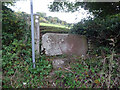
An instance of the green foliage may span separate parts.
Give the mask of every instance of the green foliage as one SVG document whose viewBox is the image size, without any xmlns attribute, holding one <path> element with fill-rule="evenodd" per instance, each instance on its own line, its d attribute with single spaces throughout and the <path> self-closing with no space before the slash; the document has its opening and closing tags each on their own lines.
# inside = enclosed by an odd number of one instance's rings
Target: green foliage
<svg viewBox="0 0 120 90">
<path fill-rule="evenodd" d="M 56 79 L 55 80 L 56 87 L 61 88 L 90 88 L 107 88 L 108 84 L 107 85 L 109 74 L 109 64 L 110 64 L 112 69 L 111 72 L 111 78 L 110 83 L 111 81 L 110 88 L 114 88 L 119 87 L 119 84 L 115 84 L 115 82 L 112 82 L 120 76 L 118 75 L 120 71 L 119 70 L 117 67 L 119 67 L 118 61 L 118 57 L 114 57 L 114 60 L 112 61 L 112 65 L 111 65 L 109 60 L 111 59 L 111 55 L 107 54 L 109 55 L 105 58 L 101 58 L 97 57 L 89 58 L 84 60 L 80 58 L 79 58 L 75 60 L 74 59 L 74 63 L 71 63 L 69 67 L 59 71 L 56 71 L 54 76 L 52 76 Z M 119 78 L 118 80 L 115 81 L 118 82 L 119 82 Z"/>
<path fill-rule="evenodd" d="M 83 2 L 87 0 L 85 0 L 82 2 L 69 2 L 71 1 L 63 2 L 54 2 L 49 5 L 49 7 L 50 11 L 55 12 L 56 10 L 56 12 L 60 11 L 67 12 L 71 12 L 80 11 L 81 9 L 79 8 L 85 8 L 83 9 L 90 11 L 88 12 L 92 12 L 92 14 L 96 17 L 105 17 L 109 15 L 111 15 L 118 14 L 120 11 L 120 2 Z"/>
<path fill-rule="evenodd" d="M 95 71 L 94 67 L 88 68 L 89 67 L 83 64 L 85 63 L 83 63 L 84 61 L 82 63 L 82 59 L 80 60 L 79 58 L 79 62 L 77 59 L 77 62 L 73 64 L 70 65 L 71 68 L 67 69 L 69 70 L 64 70 L 57 72 L 56 71 L 56 76 L 57 78 L 56 83 L 58 87 L 61 86 L 59 87 L 74 88 L 92 88 L 93 85 L 95 80 L 100 80 L 100 82 L 98 81 L 96 85 L 96 87 L 98 83 L 98 86 L 101 82 L 102 84 L 102 80 L 98 75 L 97 77 L 98 70 L 96 73 L 96 69 Z M 90 61 L 89 62 L 90 64 Z"/>
<path fill-rule="evenodd" d="M 73 33 L 87 36 L 88 38 L 92 40 L 92 42 L 98 46 L 103 46 L 109 48 L 113 46 L 113 45 L 110 44 L 113 42 L 114 42 L 115 46 L 114 44 L 114 48 L 118 50 L 120 47 L 119 42 L 120 44 L 120 29 L 119 31 L 120 25 L 120 14 L 118 14 L 111 16 L 107 17 L 104 19 L 98 18 L 94 19 L 84 20 L 80 22 L 73 26 L 73 29 L 70 31 Z"/>
<path fill-rule="evenodd" d="M 77 2 L 74 4 L 79 10 L 78 6 L 79 8 L 80 6 L 86 10 L 89 10 L 89 12 L 92 12 L 95 17 L 105 17 L 109 15 L 119 14 L 118 13 L 120 12 L 120 8 L 119 5 L 120 7 L 120 2 L 81 2 L 83 3 L 79 2 Z"/>
<path fill-rule="evenodd" d="M 14 12 L 10 9 L 3 5 L 3 11 L 2 9 L 3 15 L 3 20 L 2 18 L 3 23 L 2 46 L 3 44 L 2 51 L 2 69 L 3 73 L 2 87 L 5 88 L 25 88 L 29 87 L 35 88 L 44 86 L 46 84 L 44 81 L 44 80 L 50 71 L 51 71 L 52 67 L 50 60 L 49 62 L 44 58 L 43 57 L 39 58 L 36 59 L 36 67 L 37 68 L 33 69 L 33 65 L 31 55 L 32 55 L 31 44 L 30 30 L 28 30 L 26 22 L 24 18 L 27 15 L 23 13 L 16 13 Z M 27 37 L 27 41 L 25 41 L 25 37 Z"/>
<path fill-rule="evenodd" d="M 37 12 L 37 13 L 40 17 L 40 22 L 42 23 L 49 24 L 53 24 L 59 26 L 57 25 L 67 27 L 71 25 L 72 24 L 68 23 L 65 21 L 60 20 L 58 17 L 46 16 L 46 13 Z"/>
<path fill-rule="evenodd" d="M 67 1 L 65 2 L 54 2 L 49 5 L 49 8 L 51 12 L 59 12 L 57 11 L 65 12 L 63 11 L 68 12 L 73 12 L 77 10 L 79 8 L 74 5 L 75 3 Z"/>
<path fill-rule="evenodd" d="M 21 13 L 21 14 L 16 13 L 11 10 L 12 9 L 6 8 L 8 7 L 3 5 L 2 8 L 2 30 L 3 34 L 2 32 L 3 36 L 2 34 L 3 38 L 2 37 L 3 41 L 3 44 L 6 44 L 7 45 L 13 41 L 13 38 L 20 39 L 24 36 L 24 32 L 25 34 L 27 30 L 26 31 L 27 23 L 24 21 L 25 15 Z"/>
<path fill-rule="evenodd" d="M 15 13 L 10 9 L 5 6 L 3 8 L 3 28 L 2 45 L 3 43 L 2 52 L 2 72 L 3 70 L 2 76 L 3 80 L 2 81 L 2 87 L 5 88 L 36 88 L 49 87 L 50 79 L 50 73 L 53 69 L 52 70 L 52 65 L 50 59 L 47 59 L 46 56 L 39 56 L 41 57 L 36 59 L 36 67 L 34 70 L 33 66 L 31 52 L 32 54 L 31 45 L 30 30 L 28 30 L 26 23 L 23 17 L 21 16 L 27 16 L 23 13 Z M 89 58 L 84 60 L 80 58 L 73 60 L 74 61 L 70 63 L 70 66 L 61 71 L 56 71 L 54 76 L 53 74 L 52 76 L 54 80 L 56 81 L 52 82 L 52 86 L 54 82 L 55 86 L 56 85 L 55 87 L 78 88 L 103 88 L 110 84 L 107 84 L 108 79 L 111 73 L 111 80 L 109 80 L 112 88 L 115 87 L 115 88 L 120 86 L 119 83 L 119 75 L 120 71 L 119 58 L 118 56 L 114 57 L 114 48 L 111 56 L 109 48 L 103 47 L 102 46 L 98 49 L 103 49 L 107 52 L 109 52 L 103 57 L 98 54 L 97 55 L 97 50 L 93 51 L 93 54 L 97 56 L 95 57 Z M 89 37 L 97 38 L 98 42 L 102 38 L 106 37 L 105 40 L 110 39 L 110 41 L 112 37 L 114 40 L 119 40 L 113 37 L 116 35 L 119 37 L 119 33 L 118 29 L 120 25 L 118 21 L 120 21 L 119 17 L 119 13 L 118 15 L 110 17 L 106 19 L 102 20 L 98 19 L 89 21 L 91 22 L 86 21 L 82 22 L 80 29 L 79 26 L 74 30 L 77 30 L 73 33 L 75 33 L 83 34 Z M 104 35 L 107 30 L 110 33 L 112 33 L 112 36 L 110 35 L 111 36 Z M 113 46 L 117 46 L 119 42 L 117 42 L 117 43 L 113 41 Z M 27 40 L 26 42 L 24 41 L 26 36 L 27 36 Z M 96 34 L 93 32 L 96 30 L 95 32 L 100 32 Z M 99 30 L 97 31 L 95 28 L 95 26 Z M 80 30 L 78 29 L 82 30 L 84 31 L 78 31 Z M 111 72 L 109 75 L 109 71 L 111 71 Z M 114 31 L 114 30 L 118 32 L 114 32 Z M 88 31 L 91 30 L 90 32 Z"/>
<path fill-rule="evenodd" d="M 2 56 L 3 60 L 2 62 L 3 74 L 3 88 L 18 88 L 27 87 L 25 88 L 30 87 L 37 87 L 35 88 L 42 86 L 44 85 L 42 84 L 45 84 L 43 80 L 44 80 L 51 70 L 52 68 L 51 62 L 46 61 L 45 58 L 42 57 L 41 59 L 39 58 L 37 59 L 35 65 L 36 63 L 36 67 L 37 68 L 33 69 L 33 65 L 31 57 L 31 44 L 30 40 L 25 44 L 24 45 L 22 40 L 20 40 L 14 39 L 12 43 L 9 46 L 3 45 L 3 55 L 2 53 L 3 57 Z M 25 85 L 24 87 L 24 83 L 28 83 Z"/>
</svg>

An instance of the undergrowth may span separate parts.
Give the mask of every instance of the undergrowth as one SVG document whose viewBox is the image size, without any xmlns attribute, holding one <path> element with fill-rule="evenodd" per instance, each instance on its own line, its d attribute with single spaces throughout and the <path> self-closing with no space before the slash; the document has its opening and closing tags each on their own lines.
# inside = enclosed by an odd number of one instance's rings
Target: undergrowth
<svg viewBox="0 0 120 90">
<path fill-rule="evenodd" d="M 36 59 L 36 67 L 34 70 L 32 61 L 31 56 L 31 44 L 29 41 L 27 44 L 23 44 L 22 41 L 14 40 L 14 42 L 13 42 L 8 46 L 3 45 L 3 55 L 2 59 L 3 59 L 2 63 L 3 73 L 3 84 L 2 82 L 3 86 L 1 87 L 6 88 L 25 88 L 29 87 L 36 88 L 44 86 L 45 83 L 44 80 L 51 70 L 52 68 L 51 62 L 50 61 L 46 61 L 45 59 L 46 58 L 42 56 L 41 58 Z"/>
<path fill-rule="evenodd" d="M 53 80 L 56 85 L 55 86 L 59 88 L 108 88 L 109 85 L 109 88 L 120 88 L 120 82 L 119 84 L 120 78 L 119 79 L 120 72 L 119 68 L 120 70 L 119 63 L 120 65 L 119 58 L 120 57 L 114 57 L 114 59 L 112 63 L 112 68 L 111 73 L 109 73 L 110 71 L 109 62 L 111 58 L 111 55 L 109 55 L 105 58 L 103 58 L 99 56 L 98 57 L 94 57 L 86 59 L 79 58 L 74 60 L 74 63 L 71 63 L 68 67 L 63 69 L 64 70 L 56 71 L 55 70 L 55 74 L 53 78 L 55 80 Z M 109 81 L 109 76 L 111 75 L 110 80 L 110 84 Z"/>
<path fill-rule="evenodd" d="M 31 42 L 30 32 L 29 28 L 26 28 L 26 25 L 24 17 L 23 19 L 24 14 L 20 15 L 20 13 L 15 13 L 5 6 L 3 6 L 3 22 L 2 42 L 3 46 L 2 49 L 2 87 L 5 88 L 42 88 L 46 87 L 69 88 L 120 88 L 120 59 L 119 55 L 117 56 L 113 49 L 113 51 L 106 51 L 107 53 L 104 52 L 103 55 L 102 55 L 96 51 L 100 49 L 99 48 L 94 51 L 95 52 L 90 52 L 96 57 L 91 57 L 91 56 L 86 59 L 84 59 L 80 57 L 73 59 L 74 63 L 72 61 L 68 67 L 61 70 L 54 71 L 53 69 L 52 66 L 51 59 L 48 60 L 45 55 L 38 57 L 40 58 L 36 58 L 36 67 L 37 68 L 33 69 L 32 57 Z M 55 74 L 51 76 L 50 75 L 50 74 L 53 70 Z M 104 49 L 108 50 L 110 49 L 106 48 Z"/>
<path fill-rule="evenodd" d="M 52 68 L 51 62 L 46 60 L 44 56 L 39 57 L 41 58 L 36 58 L 36 67 L 34 70 L 33 67 L 32 59 L 31 34 L 30 29 L 29 29 L 26 18 L 29 15 L 27 15 L 23 13 L 16 13 L 14 12 L 9 8 L 3 5 L 1 6 L 3 7 L 2 10 L 3 14 L 2 23 L 3 28 L 2 29 L 2 66 L 2 87 L 5 88 L 35 88 L 42 87 L 47 84 L 44 81 L 44 80 L 47 76 L 51 70 Z"/>
</svg>

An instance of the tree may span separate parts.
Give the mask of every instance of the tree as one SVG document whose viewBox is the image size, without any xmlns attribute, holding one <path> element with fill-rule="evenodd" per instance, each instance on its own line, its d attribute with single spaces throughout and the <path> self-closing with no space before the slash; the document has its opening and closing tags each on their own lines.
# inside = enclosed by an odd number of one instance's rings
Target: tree
<svg viewBox="0 0 120 90">
<path fill-rule="evenodd" d="M 92 43 L 99 47 L 101 46 L 104 47 L 110 47 L 112 46 L 108 44 L 112 43 L 109 40 L 113 39 L 115 42 L 115 48 L 117 52 L 120 52 L 118 49 L 119 48 L 120 48 L 119 42 L 120 40 L 120 29 L 119 31 L 120 25 L 120 2 L 53 2 L 49 7 L 51 11 L 59 11 L 70 12 L 74 12 L 80 10 L 80 8 L 85 8 L 83 9 L 88 10 L 96 17 L 93 19 L 83 20 L 80 22 L 74 25 L 72 29 L 71 28 L 71 32 L 77 34 L 84 35 L 93 41 L 92 42 Z"/>
<path fill-rule="evenodd" d="M 112 15 L 120 13 L 120 2 L 53 2 L 49 7 L 50 11 L 57 11 L 58 13 L 58 11 L 73 12 L 80 10 L 80 8 L 84 8 L 85 10 L 89 10 L 89 12 L 92 12 L 94 16 L 99 17 L 104 17 L 108 15 Z"/>
<path fill-rule="evenodd" d="M 106 19 L 98 18 L 86 20 L 84 20 L 74 25 L 72 29 L 71 28 L 71 33 L 77 34 L 84 35 L 89 39 L 91 39 L 92 43 L 95 43 L 93 44 L 99 47 L 102 46 L 106 47 L 110 47 L 112 46 L 111 44 L 112 42 L 110 41 L 114 41 L 114 47 L 118 53 L 119 51 L 120 53 L 119 47 L 120 49 L 120 29 L 119 31 L 120 25 L 120 14 L 115 14 L 117 15 L 112 15 L 105 18 Z"/>
<path fill-rule="evenodd" d="M 46 17 L 46 13 L 37 12 L 38 15 L 40 15 L 40 17 Z"/>
</svg>

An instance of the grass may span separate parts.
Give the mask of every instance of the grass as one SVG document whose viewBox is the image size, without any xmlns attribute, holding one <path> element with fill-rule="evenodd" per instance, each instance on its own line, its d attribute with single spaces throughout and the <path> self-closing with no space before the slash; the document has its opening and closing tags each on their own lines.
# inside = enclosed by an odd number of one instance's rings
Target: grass
<svg viewBox="0 0 120 90">
<path fill-rule="evenodd" d="M 50 29 L 46 29 L 40 32 L 46 33 L 44 32 L 58 32 L 59 34 L 59 32 L 63 33 L 67 33 L 70 32 L 66 29 L 61 29 L 63 30 L 59 29 L 53 29 L 55 28 L 52 29 L 48 30 Z"/>
<path fill-rule="evenodd" d="M 46 33 L 46 32 L 50 32 L 57 33 L 55 32 L 62 33 L 67 33 L 71 30 L 69 28 L 63 25 L 58 25 L 45 23 L 40 23 L 40 26 L 41 32 Z"/>
<path fill-rule="evenodd" d="M 44 23 L 40 23 L 40 26 L 48 26 L 61 28 L 65 28 L 69 29 L 69 28 L 63 25 L 52 24 Z"/>
</svg>

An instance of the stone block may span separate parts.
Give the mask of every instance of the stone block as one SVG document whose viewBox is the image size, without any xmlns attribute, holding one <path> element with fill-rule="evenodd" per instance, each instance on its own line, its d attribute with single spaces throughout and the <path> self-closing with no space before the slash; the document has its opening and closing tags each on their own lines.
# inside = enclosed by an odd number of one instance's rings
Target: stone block
<svg viewBox="0 0 120 90">
<path fill-rule="evenodd" d="M 80 37 L 80 35 L 68 34 L 51 33 L 50 33 L 47 33 L 43 35 L 42 38 L 42 50 L 45 50 L 45 54 L 49 56 L 60 55 L 64 54 L 69 55 L 75 55 L 79 56 L 84 55 L 86 54 L 88 49 L 87 42 L 87 41 L 86 37 L 81 35 Z"/>
<path fill-rule="evenodd" d="M 56 69 L 62 68 L 67 66 L 70 62 L 70 60 L 66 58 L 62 58 L 64 59 L 54 59 L 52 62 L 53 68 Z"/>
</svg>

